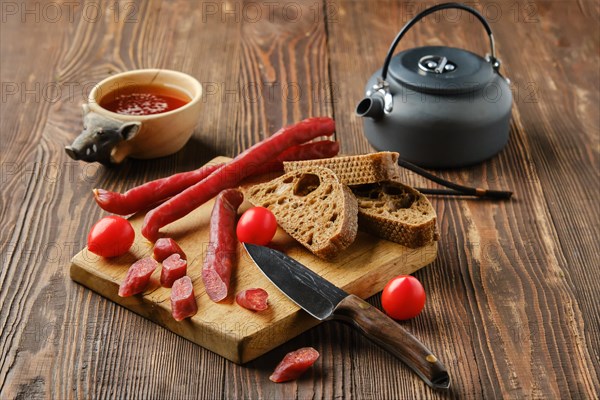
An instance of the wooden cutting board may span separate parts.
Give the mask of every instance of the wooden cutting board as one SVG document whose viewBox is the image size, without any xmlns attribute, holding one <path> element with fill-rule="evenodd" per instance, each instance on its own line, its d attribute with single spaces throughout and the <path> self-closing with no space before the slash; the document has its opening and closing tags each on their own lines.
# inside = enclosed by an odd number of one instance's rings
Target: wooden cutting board
<svg viewBox="0 0 600 400">
<path fill-rule="evenodd" d="M 237 267 L 232 276 L 229 298 L 217 304 L 211 301 L 206 294 L 201 278 L 202 263 L 208 247 L 209 220 L 214 201 L 210 201 L 182 219 L 171 224 L 161 230 L 163 236 L 175 239 L 186 253 L 188 260 L 188 275 L 192 278 L 199 312 L 193 317 L 177 323 L 172 317 L 170 307 L 170 290 L 159 285 L 160 267 L 154 272 L 149 288 L 142 294 L 123 299 L 117 295 L 119 285 L 131 264 L 141 258 L 152 255 L 152 245 L 140 233 L 144 215 L 135 215 L 130 220 L 136 232 L 136 239 L 130 251 L 121 257 L 106 259 L 95 255 L 86 248 L 73 257 L 70 273 L 72 279 L 105 297 L 214 352 L 236 363 L 245 363 L 271 350 L 321 322 L 301 310 L 280 291 L 272 285 L 252 261 L 243 248 L 239 244 Z M 437 254 L 437 243 L 417 249 L 412 249 L 359 232 L 355 242 L 333 261 L 323 261 L 306 250 L 280 228 L 271 244 L 307 266 L 326 279 L 350 293 L 367 298 L 382 290 L 387 281 L 398 274 L 409 274 L 432 262 Z M 242 289 L 263 287 L 269 294 L 269 309 L 262 312 L 249 311 L 237 305 L 233 298 Z M 226 161 L 225 157 L 218 157 L 210 163 Z M 240 212 L 251 206 L 244 203 Z"/>
</svg>

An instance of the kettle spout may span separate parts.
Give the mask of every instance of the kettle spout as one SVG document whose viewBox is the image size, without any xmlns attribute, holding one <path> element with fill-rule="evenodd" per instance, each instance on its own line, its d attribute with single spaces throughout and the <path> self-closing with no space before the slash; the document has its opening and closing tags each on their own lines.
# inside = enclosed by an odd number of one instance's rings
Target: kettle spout
<svg viewBox="0 0 600 400">
<path fill-rule="evenodd" d="M 384 115 L 384 99 L 380 96 L 376 95 L 374 96 L 366 97 L 359 102 L 356 108 L 356 114 L 361 117 L 369 117 L 375 120 L 381 119 Z"/>
</svg>

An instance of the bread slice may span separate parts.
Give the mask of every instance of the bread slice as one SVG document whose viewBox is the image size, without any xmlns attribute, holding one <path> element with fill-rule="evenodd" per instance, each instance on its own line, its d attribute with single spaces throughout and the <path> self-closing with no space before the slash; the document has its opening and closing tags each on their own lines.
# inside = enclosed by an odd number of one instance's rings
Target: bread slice
<svg viewBox="0 0 600 400">
<path fill-rule="evenodd" d="M 397 181 L 388 181 L 378 183 L 353 186 L 351 188 L 358 201 L 359 225 L 360 229 L 375 235 L 411 248 L 420 247 L 438 239 L 435 211 L 428 199 L 418 191 Z"/>
<path fill-rule="evenodd" d="M 285 174 L 269 182 L 252 186 L 246 190 L 246 197 L 252 204 L 270 209 L 276 217 L 278 223 L 286 232 L 316 255 L 325 259 L 331 259 L 353 242 L 357 233 L 357 200 L 347 186 L 342 184 L 337 177 L 331 170 L 321 167 L 306 167 Z"/>
<path fill-rule="evenodd" d="M 398 179 L 399 175 L 399 171 L 398 162 L 399 154 L 395 152 L 380 152 L 361 155 L 345 156 L 314 160 L 300 161 L 284 162 L 284 171 L 288 172 L 309 166 L 319 166 L 329 168 L 337 175 L 341 182 L 347 185 L 358 185 Z"/>
</svg>

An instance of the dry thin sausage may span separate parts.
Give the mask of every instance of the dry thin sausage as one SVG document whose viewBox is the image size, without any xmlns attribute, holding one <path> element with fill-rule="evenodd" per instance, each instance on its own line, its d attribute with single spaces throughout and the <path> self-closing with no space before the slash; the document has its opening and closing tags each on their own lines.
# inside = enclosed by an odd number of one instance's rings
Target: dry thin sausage
<svg viewBox="0 0 600 400">
<path fill-rule="evenodd" d="M 124 193 L 114 192 L 102 189 L 94 189 L 93 194 L 98 205 L 103 209 L 109 212 L 120 215 L 127 215 L 142 211 L 163 202 L 169 198 L 178 194 L 189 187 L 201 181 L 225 163 L 219 163 L 214 165 L 204 166 L 196 170 L 180 173 L 167 177 L 148 182 L 133 188 Z M 284 161 L 298 161 L 333 157 L 339 153 L 339 142 L 325 140 L 316 142 L 307 143 L 292 147 L 280 154 L 275 161 L 266 164 L 255 174 L 282 171 Z"/>
<path fill-rule="evenodd" d="M 217 196 L 211 215 L 210 223 L 209 248 L 205 257 L 202 272 L 202 278 L 208 295 L 213 301 L 217 302 L 226 298 L 228 294 L 230 278 L 236 257 L 237 247 L 237 239 L 235 233 L 235 221 L 238 208 L 243 201 L 243 194 L 238 189 L 226 189 Z"/>
<path fill-rule="evenodd" d="M 93 189 L 94 197 L 98 205 L 103 209 L 111 213 L 121 215 L 129 215 L 146 209 L 163 201 L 168 198 L 173 196 L 210 175 L 214 171 L 221 167 L 225 163 L 220 163 L 212 165 L 207 165 L 192 171 L 175 174 L 171 176 L 152 181 L 133 188 L 124 193 L 113 192 L 102 189 Z"/>
<path fill-rule="evenodd" d="M 223 189 L 237 186 L 244 178 L 254 175 L 264 164 L 275 158 L 285 150 L 289 148 L 309 141 L 323 135 L 332 135 L 335 129 L 335 123 L 331 118 L 321 117 L 319 118 L 310 118 L 288 127 L 283 128 L 274 135 L 251 147 L 201 181 L 168 200 L 146 214 L 142 229 L 142 234 L 151 241 L 158 239 L 158 233 L 160 228 L 183 217 L 219 193 Z"/>
</svg>

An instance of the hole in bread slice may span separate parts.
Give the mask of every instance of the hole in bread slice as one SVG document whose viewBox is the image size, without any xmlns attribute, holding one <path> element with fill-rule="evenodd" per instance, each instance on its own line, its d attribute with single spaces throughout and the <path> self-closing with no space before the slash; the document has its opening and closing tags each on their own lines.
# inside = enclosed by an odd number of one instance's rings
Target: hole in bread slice
<svg viewBox="0 0 600 400">
<path fill-rule="evenodd" d="M 379 198 L 381 192 L 378 184 L 363 184 L 361 185 L 357 185 L 352 187 L 352 191 L 354 192 L 357 197 L 365 199 L 371 199 L 375 200 Z"/>
<path fill-rule="evenodd" d="M 336 219 L 337 221 L 338 215 L 336 211 L 335 213 L 333 213 L 329 220 L 330 222 L 335 223 Z"/>
<path fill-rule="evenodd" d="M 302 197 L 306 196 L 317 189 L 320 185 L 320 180 L 319 176 L 310 173 L 306 173 L 301 175 L 293 189 L 293 195 Z"/>
<path fill-rule="evenodd" d="M 384 194 L 395 196 L 404 195 L 407 193 L 405 189 L 401 187 L 389 185 L 390 184 L 382 184 L 382 190 Z"/>
<path fill-rule="evenodd" d="M 312 246 L 313 244 L 313 232 L 309 232 L 306 238 L 306 243 L 308 246 Z"/>
</svg>

